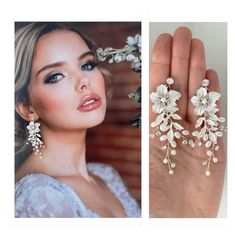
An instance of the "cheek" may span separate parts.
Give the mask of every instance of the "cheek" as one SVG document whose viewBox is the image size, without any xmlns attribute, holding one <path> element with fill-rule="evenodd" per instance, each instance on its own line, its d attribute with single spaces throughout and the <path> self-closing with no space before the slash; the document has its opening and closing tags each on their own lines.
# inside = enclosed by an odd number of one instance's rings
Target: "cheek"
<svg viewBox="0 0 235 233">
<path fill-rule="evenodd" d="M 105 96 L 105 83 L 103 75 L 100 73 L 100 74 L 96 80 L 95 78 L 94 85 L 96 88 L 98 92 L 99 90 L 100 94 L 103 94 L 101 95 Z"/>
<path fill-rule="evenodd" d="M 64 95 L 56 95 L 52 93 L 54 92 L 46 92 L 42 93 L 36 93 L 32 98 L 32 104 L 35 109 L 41 118 L 43 118 L 43 115 L 50 115 L 53 113 L 55 113 L 61 111 L 68 102 L 66 99 Z"/>
</svg>

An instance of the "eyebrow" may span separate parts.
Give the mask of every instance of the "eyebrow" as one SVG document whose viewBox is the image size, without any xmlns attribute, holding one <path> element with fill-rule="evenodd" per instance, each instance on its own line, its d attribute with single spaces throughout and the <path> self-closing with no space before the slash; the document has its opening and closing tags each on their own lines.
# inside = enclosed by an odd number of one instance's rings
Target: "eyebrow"
<svg viewBox="0 0 235 233">
<path fill-rule="evenodd" d="M 37 72 L 36 77 L 42 72 L 48 69 L 49 69 L 61 66 L 65 64 L 65 62 L 61 61 L 62 62 L 57 62 L 50 64 L 47 65 L 43 67 Z M 95 56 L 94 52 L 90 51 L 88 51 L 84 53 L 78 57 L 78 60 L 80 60 L 88 56 L 92 56 L 95 57 Z"/>
</svg>

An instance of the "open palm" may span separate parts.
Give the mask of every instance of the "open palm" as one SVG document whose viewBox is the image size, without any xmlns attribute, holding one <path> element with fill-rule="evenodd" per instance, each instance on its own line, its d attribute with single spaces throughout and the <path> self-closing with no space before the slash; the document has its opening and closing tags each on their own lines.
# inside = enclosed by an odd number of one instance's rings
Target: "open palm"
<svg viewBox="0 0 235 233">
<path fill-rule="evenodd" d="M 162 163 L 165 156 L 165 152 L 161 150 L 163 143 L 156 137 L 150 140 L 150 217 L 217 217 L 222 192 L 224 177 L 225 158 L 224 145 L 221 139 L 218 142 L 220 149 L 216 154 L 219 163 L 211 164 L 211 176 L 205 176 L 205 168 L 202 164 L 206 157 L 206 151 L 204 146 L 192 148 L 181 143 L 177 142 L 177 155 L 173 158 L 176 165 L 175 171 L 173 175 L 169 175 L 167 166 Z M 167 77 L 173 77 L 175 82 L 172 86 L 173 89 L 181 93 L 181 97 L 177 102 L 179 110 L 177 113 L 183 119 L 178 122 L 191 132 L 193 132 L 195 123 L 198 118 L 194 113 L 191 97 L 195 95 L 200 86 L 203 79 L 206 78 L 210 81 L 210 91 L 219 91 L 219 82 L 216 72 L 212 70 L 206 70 L 205 56 L 203 43 L 198 39 L 193 39 L 190 30 L 184 27 L 180 27 L 175 32 L 173 36 L 165 33 L 159 36 L 155 44 L 152 55 L 152 60 L 150 70 L 150 92 L 155 91 L 157 86 L 165 83 Z M 152 106 L 152 102 L 150 102 L 150 123 L 156 118 L 156 113 L 151 112 Z"/>
</svg>

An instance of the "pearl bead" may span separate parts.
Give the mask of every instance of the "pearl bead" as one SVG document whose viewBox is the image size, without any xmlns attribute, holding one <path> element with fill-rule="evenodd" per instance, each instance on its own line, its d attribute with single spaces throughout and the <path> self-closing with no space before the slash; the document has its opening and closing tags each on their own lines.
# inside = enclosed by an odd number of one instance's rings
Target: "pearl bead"
<svg viewBox="0 0 235 233">
<path fill-rule="evenodd" d="M 213 160 L 214 163 L 217 163 L 218 162 L 218 158 L 214 157 Z"/>
<path fill-rule="evenodd" d="M 202 86 L 205 87 L 209 86 L 209 80 L 208 79 L 204 79 L 203 81 L 202 79 Z"/>
<path fill-rule="evenodd" d="M 195 147 L 195 143 L 191 143 L 191 147 L 194 148 Z"/>
<path fill-rule="evenodd" d="M 183 145 L 187 145 L 188 143 L 188 141 L 187 140 L 183 140 L 182 143 Z"/>
<path fill-rule="evenodd" d="M 172 150 L 171 153 L 171 155 L 176 155 L 176 150 Z"/>
<path fill-rule="evenodd" d="M 212 154 L 212 151 L 207 151 L 206 155 L 207 154 L 209 156 L 213 155 Z"/>
<path fill-rule="evenodd" d="M 210 171 L 208 169 L 205 173 L 206 176 L 210 176 Z"/>
<path fill-rule="evenodd" d="M 224 123 L 225 122 L 225 118 L 223 117 L 221 117 L 219 118 L 220 122 Z"/>
<path fill-rule="evenodd" d="M 167 78 L 166 82 L 169 86 L 170 85 L 174 84 L 174 79 L 172 78 Z"/>
<path fill-rule="evenodd" d="M 172 175 L 174 174 L 174 172 L 171 168 L 171 170 L 169 170 L 169 174 Z"/>
<path fill-rule="evenodd" d="M 167 164 L 168 162 L 169 161 L 165 158 L 163 161 L 164 164 Z"/>
<path fill-rule="evenodd" d="M 163 103 L 167 102 L 167 100 L 164 96 L 163 98 L 162 96 L 161 101 Z"/>
<path fill-rule="evenodd" d="M 203 145 L 202 144 L 200 141 L 196 144 L 199 146 Z"/>
<path fill-rule="evenodd" d="M 160 136 L 161 134 L 160 130 L 159 132 L 158 130 L 155 134 L 156 136 Z"/>
<path fill-rule="evenodd" d="M 189 135 L 189 131 L 187 130 L 183 130 L 182 133 L 183 135 L 188 136 Z"/>
</svg>

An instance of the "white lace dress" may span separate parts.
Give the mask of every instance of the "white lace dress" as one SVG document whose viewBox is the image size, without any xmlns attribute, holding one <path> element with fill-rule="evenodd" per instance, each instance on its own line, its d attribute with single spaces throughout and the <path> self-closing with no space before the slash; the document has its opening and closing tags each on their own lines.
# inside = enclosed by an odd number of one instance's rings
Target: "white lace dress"
<svg viewBox="0 0 235 233">
<path fill-rule="evenodd" d="M 77 194 L 68 186 L 64 183 L 42 173 L 34 173 L 24 177 L 16 183 L 15 192 L 15 217 L 31 218 L 44 217 L 62 217 L 66 218 L 70 217 L 74 218 L 79 217 L 96 218 L 100 216 L 90 209 L 86 207 Z M 127 217 L 140 217 L 141 213 L 137 203 L 131 196 L 116 170 L 107 165 L 98 163 L 88 163 L 88 171 L 101 178 L 105 182 L 107 186 L 120 202 L 123 206 Z"/>
</svg>

